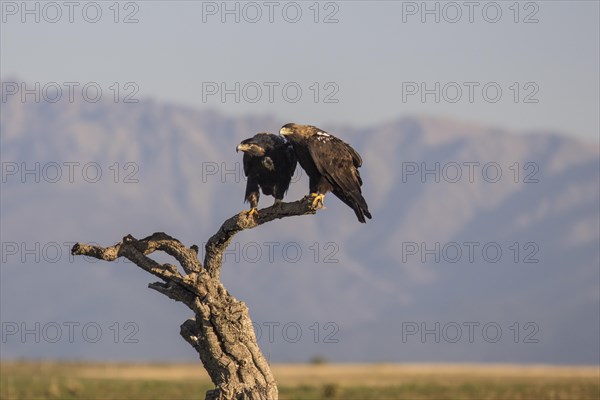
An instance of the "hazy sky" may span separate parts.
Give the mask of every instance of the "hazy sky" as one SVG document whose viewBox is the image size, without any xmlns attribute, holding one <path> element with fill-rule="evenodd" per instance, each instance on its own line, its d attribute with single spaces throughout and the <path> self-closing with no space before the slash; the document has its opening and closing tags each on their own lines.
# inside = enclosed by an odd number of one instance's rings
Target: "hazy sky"
<svg viewBox="0 0 600 400">
<path fill-rule="evenodd" d="M 361 125 L 379 123 L 409 114 L 439 115 L 519 130 L 551 129 L 598 142 L 599 131 L 599 5 L 598 1 L 398 2 L 389 1 L 297 2 L 203 2 L 197 1 L 73 2 L 72 7 L 63 3 L 27 2 L 28 14 L 20 1 L 2 1 L 1 54 L 1 75 L 44 85 L 54 81 L 65 90 L 59 101 L 68 101 L 64 82 L 78 82 L 77 91 L 90 82 L 97 82 L 105 99 L 112 99 L 117 81 L 121 95 L 130 94 L 135 98 L 150 98 L 198 107 L 213 107 L 230 114 L 270 113 L 291 121 L 319 124 L 342 122 Z"/>
</svg>

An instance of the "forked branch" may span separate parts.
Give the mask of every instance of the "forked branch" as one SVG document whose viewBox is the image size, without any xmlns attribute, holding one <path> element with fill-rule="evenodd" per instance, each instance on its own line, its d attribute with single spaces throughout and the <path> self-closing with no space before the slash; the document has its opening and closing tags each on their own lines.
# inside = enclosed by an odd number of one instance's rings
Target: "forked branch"
<svg viewBox="0 0 600 400">
<path fill-rule="evenodd" d="M 219 279 L 222 263 L 222 256 L 235 234 L 245 229 L 251 229 L 273 220 L 287 217 L 313 214 L 317 211 L 311 207 L 311 201 L 305 197 L 295 202 L 282 203 L 260 210 L 258 216 L 250 217 L 245 211 L 227 219 L 207 243 L 203 269 L 198 257 L 198 246 L 187 247 L 178 240 L 162 232 L 158 232 L 139 240 L 130 235 L 125 236 L 118 244 L 107 247 L 76 243 L 70 252 L 74 255 L 84 255 L 107 261 L 113 261 L 121 257 L 125 257 L 146 271 L 160 278 L 162 282 L 150 283 L 149 287 L 175 300 L 186 304 L 194 313 L 195 317 L 184 322 L 180 328 L 180 334 L 199 354 L 201 360 L 216 388 L 206 393 L 206 399 L 277 399 L 277 387 L 267 362 L 259 349 L 246 305 L 229 294 Z M 161 264 L 149 257 L 154 251 L 162 251 L 174 257 L 183 269 L 183 274 L 173 265 L 167 263 Z"/>
</svg>

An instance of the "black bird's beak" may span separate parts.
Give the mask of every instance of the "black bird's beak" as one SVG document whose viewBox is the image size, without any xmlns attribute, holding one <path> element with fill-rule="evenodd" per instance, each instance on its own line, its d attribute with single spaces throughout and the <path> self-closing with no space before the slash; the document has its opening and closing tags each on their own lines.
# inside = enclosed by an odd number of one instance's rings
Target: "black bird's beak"
<svg viewBox="0 0 600 400">
<path fill-rule="evenodd" d="M 247 151 L 251 149 L 251 146 L 247 144 L 241 143 L 236 147 L 236 152 L 243 151 Z"/>
<path fill-rule="evenodd" d="M 242 151 L 244 153 L 254 157 L 262 157 L 265 153 L 265 149 L 255 142 L 251 138 L 243 141 L 236 147 L 236 152 Z"/>
</svg>

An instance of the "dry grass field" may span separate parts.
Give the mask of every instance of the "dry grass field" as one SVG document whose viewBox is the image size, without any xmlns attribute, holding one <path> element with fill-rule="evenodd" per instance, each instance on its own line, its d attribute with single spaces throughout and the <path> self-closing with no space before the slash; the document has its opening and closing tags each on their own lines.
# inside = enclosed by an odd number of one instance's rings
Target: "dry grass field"
<svg viewBox="0 0 600 400">
<path fill-rule="evenodd" d="M 281 399 L 504 399 L 540 400 L 547 399 L 600 399 L 600 371 L 598 367 L 584 367 L 459 364 L 367 364 L 283 365 L 273 365 L 273 370 L 278 382 Z M 66 362 L 31 362 L 2 362 L 0 374 L 0 399 L 202 399 L 206 390 L 212 386 L 200 364 L 117 364 Z"/>
</svg>

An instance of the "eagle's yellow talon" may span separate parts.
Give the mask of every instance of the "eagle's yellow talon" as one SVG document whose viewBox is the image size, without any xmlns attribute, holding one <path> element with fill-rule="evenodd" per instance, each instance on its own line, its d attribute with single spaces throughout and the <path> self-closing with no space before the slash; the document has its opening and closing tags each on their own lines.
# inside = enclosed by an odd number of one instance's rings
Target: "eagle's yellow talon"
<svg viewBox="0 0 600 400">
<path fill-rule="evenodd" d="M 313 198 L 311 206 L 313 209 L 316 209 L 324 207 L 324 199 L 325 195 L 324 194 L 310 193 L 309 197 L 313 197 Z"/>
<path fill-rule="evenodd" d="M 258 216 L 258 212 L 257 208 L 251 208 L 251 209 L 246 211 L 247 215 L 247 217 L 252 218 L 254 218 L 254 216 Z"/>
</svg>

